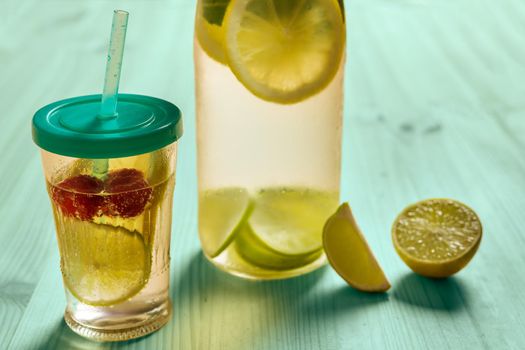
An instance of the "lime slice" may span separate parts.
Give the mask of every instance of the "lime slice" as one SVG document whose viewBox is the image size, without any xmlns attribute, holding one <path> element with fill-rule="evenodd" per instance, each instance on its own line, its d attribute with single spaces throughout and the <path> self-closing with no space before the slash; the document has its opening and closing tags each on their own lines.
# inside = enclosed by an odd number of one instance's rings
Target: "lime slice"
<svg viewBox="0 0 525 350">
<path fill-rule="evenodd" d="M 199 230 L 202 246 L 205 253 L 212 258 L 218 256 L 232 241 L 242 225 L 250 214 L 252 207 L 248 192 L 242 188 L 224 188 L 216 190 L 209 190 L 201 193 L 199 200 Z"/>
<path fill-rule="evenodd" d="M 295 256 L 305 256 L 320 250 L 322 246 L 322 231 L 325 221 L 333 212 L 337 206 L 338 196 L 336 192 L 327 192 L 298 188 L 294 189 L 280 188 L 260 190 L 255 199 L 254 211 L 249 219 L 249 223 L 260 244 L 266 249 L 282 255 Z"/>
<path fill-rule="evenodd" d="M 372 292 L 385 292 L 390 288 L 390 284 L 376 260 L 357 224 L 347 203 L 343 203 L 337 211 L 327 222 L 324 228 L 323 237 L 324 249 L 330 263 L 336 272 L 351 286 L 361 291 Z"/>
<path fill-rule="evenodd" d="M 218 26 L 222 25 L 223 20 L 227 7 L 231 0 L 200 0 L 199 3 L 202 4 L 201 12 L 199 13 L 208 23 L 218 25 Z"/>
<path fill-rule="evenodd" d="M 112 217 L 106 215 L 96 216 L 92 219 L 92 222 L 99 225 L 104 225 L 114 227 L 120 227 L 128 231 L 133 232 L 145 236 L 145 216 L 147 216 L 143 214 L 138 216 L 130 218 L 123 218 L 118 216 Z"/>
<path fill-rule="evenodd" d="M 244 224 L 235 241 L 236 245 L 235 246 L 237 251 L 244 259 L 250 263 L 260 267 L 276 270 L 286 270 L 304 266 L 318 258 L 322 252 L 321 250 L 317 250 L 312 253 L 309 253 L 301 255 L 285 255 L 268 248 L 257 236 L 249 224 Z"/>
<path fill-rule="evenodd" d="M 199 0 L 198 5 L 196 19 L 196 28 L 195 26 L 196 36 L 200 45 L 209 56 L 220 63 L 226 64 L 226 58 L 224 50 L 224 34 L 222 24 L 225 12 L 230 0 Z"/>
<path fill-rule="evenodd" d="M 303 100 L 321 91 L 331 82 L 339 68 L 345 46 L 345 26 L 338 0 L 232 0 L 226 11 L 223 22 L 225 51 L 230 68 L 240 82 L 255 95 L 265 100 L 286 104 L 293 103 Z"/>
<path fill-rule="evenodd" d="M 150 255 L 144 243 L 142 235 L 119 228 L 68 218 L 61 220 L 58 237 L 61 254 L 61 264 L 64 282 L 71 293 L 83 303 L 95 306 L 107 306 L 114 305 L 129 299 L 138 293 L 144 286 L 149 278 L 150 270 Z"/>
<path fill-rule="evenodd" d="M 392 229 L 392 236 L 395 249 L 405 263 L 415 272 L 428 277 L 442 278 L 447 277 L 461 270 L 472 258 L 478 249 L 482 235 L 482 225 L 476 213 L 469 207 L 459 202 L 448 199 L 428 199 L 414 204 L 404 209 L 394 222 Z"/>
</svg>

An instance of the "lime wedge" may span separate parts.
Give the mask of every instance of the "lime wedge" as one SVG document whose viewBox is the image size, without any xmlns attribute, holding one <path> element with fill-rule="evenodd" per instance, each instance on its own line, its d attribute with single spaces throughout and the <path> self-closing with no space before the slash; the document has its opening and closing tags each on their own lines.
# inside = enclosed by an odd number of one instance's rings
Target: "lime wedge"
<svg viewBox="0 0 525 350">
<path fill-rule="evenodd" d="M 324 242 L 324 249 L 330 263 L 336 272 L 351 286 L 361 291 L 372 292 L 385 292 L 390 288 L 390 284 L 374 256 L 354 218 L 348 203 L 344 203 L 339 208 L 335 214 L 329 218 L 324 228 L 323 238 Z"/>
<path fill-rule="evenodd" d="M 338 194 L 334 192 L 325 192 L 301 188 L 290 189 L 284 188 L 261 189 L 255 198 L 254 210 L 249 219 L 249 223 L 258 242 L 265 249 L 282 255 L 295 256 L 305 256 L 320 250 L 322 246 L 322 232 L 324 224 L 329 216 L 336 210 L 338 202 Z"/>
<path fill-rule="evenodd" d="M 149 278 L 150 270 L 150 255 L 144 243 L 142 235 L 122 228 L 82 221 L 71 218 L 65 218 L 60 223 L 63 229 L 59 231 L 58 239 L 61 253 L 61 264 L 64 282 L 71 293 L 83 303 L 95 306 L 108 306 L 120 303 L 136 295 L 144 286 Z"/>
<path fill-rule="evenodd" d="M 223 18 L 227 7 L 231 0 L 200 0 L 199 3 L 202 4 L 202 12 L 198 14 L 201 15 L 208 23 L 218 25 L 222 25 Z"/>
<path fill-rule="evenodd" d="M 201 193 L 199 200 L 199 230 L 202 246 L 205 253 L 212 258 L 217 256 L 232 242 L 240 228 L 249 216 L 252 209 L 250 198 L 248 192 L 242 188 L 225 188 L 217 190 L 209 190 Z"/>
<path fill-rule="evenodd" d="M 225 12 L 230 0 L 200 0 L 198 3 L 195 28 L 197 38 L 200 45 L 208 55 L 219 63 L 226 64 L 226 57 L 224 51 L 224 36 L 222 23 Z"/>
<path fill-rule="evenodd" d="M 92 220 L 93 223 L 100 225 L 104 225 L 114 227 L 120 227 L 128 231 L 133 232 L 139 234 L 143 236 L 145 235 L 145 223 L 144 225 L 146 215 L 143 214 L 138 216 L 130 218 L 115 217 L 111 217 L 106 215 L 99 216 L 95 216 Z"/>
<path fill-rule="evenodd" d="M 310 253 L 299 255 L 285 255 L 268 248 L 257 236 L 249 224 L 244 224 L 235 241 L 235 247 L 238 253 L 247 261 L 259 267 L 267 268 L 275 270 L 287 270 L 306 265 L 316 259 L 321 255 L 321 251 L 319 250 Z"/>
</svg>

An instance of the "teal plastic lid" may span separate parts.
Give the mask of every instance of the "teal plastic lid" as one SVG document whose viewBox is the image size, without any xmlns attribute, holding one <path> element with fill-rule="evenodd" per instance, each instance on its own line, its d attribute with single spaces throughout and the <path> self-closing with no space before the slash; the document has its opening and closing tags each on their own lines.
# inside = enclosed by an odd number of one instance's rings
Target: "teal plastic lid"
<svg viewBox="0 0 525 350">
<path fill-rule="evenodd" d="M 101 95 L 93 95 L 77 97 L 58 101 L 45 106 L 36 112 L 33 118 L 32 134 L 34 142 L 41 148 L 56 154 L 80 158 L 95 159 L 102 159 L 132 156 L 157 150 L 178 140 L 183 134 L 181 111 L 173 104 L 164 100 L 148 96 L 128 94 L 118 94 L 117 117 L 103 117 L 98 115 L 100 109 Z"/>
</svg>

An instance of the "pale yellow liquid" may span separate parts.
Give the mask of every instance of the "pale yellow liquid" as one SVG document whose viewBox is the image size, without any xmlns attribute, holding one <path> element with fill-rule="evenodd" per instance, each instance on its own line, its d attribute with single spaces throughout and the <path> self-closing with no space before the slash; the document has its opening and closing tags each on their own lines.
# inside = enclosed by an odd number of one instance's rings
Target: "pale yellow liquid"
<svg viewBox="0 0 525 350">
<path fill-rule="evenodd" d="M 206 251 L 207 240 L 216 240 L 221 227 L 220 223 L 208 222 L 209 218 L 217 216 L 212 213 L 200 213 L 200 236 L 206 257 L 220 268 L 228 272 L 242 277 L 254 279 L 273 279 L 284 278 L 308 272 L 324 264 L 326 259 L 322 249 L 322 229 L 328 217 L 334 213 L 338 204 L 338 193 L 299 188 L 270 188 L 253 191 L 250 195 L 248 213 L 244 216 L 236 230 L 226 237 L 228 243 L 218 255 L 213 256 L 214 252 Z M 212 196 L 225 191 L 215 190 L 201 192 L 200 199 L 201 203 L 205 202 L 208 196 Z M 216 208 L 222 212 L 225 208 Z M 213 230 L 215 223 L 218 230 Z M 306 230 L 300 233 L 301 228 Z M 271 240 L 266 239 L 271 235 Z M 260 214 L 263 209 L 264 215 Z"/>
<path fill-rule="evenodd" d="M 297 235 L 297 230 L 287 228 L 286 222 L 280 223 L 279 214 L 275 220 L 269 219 L 268 225 L 282 225 L 280 235 L 291 245 L 301 246 L 300 240 L 316 239 L 320 243 L 324 221 L 335 212 L 339 199 L 344 62 L 343 58 L 334 77 L 323 90 L 297 103 L 283 104 L 266 101 L 256 96 L 243 85 L 232 72 L 225 57 L 220 58 L 220 46 L 216 40 L 220 34 L 220 23 L 213 2 L 200 0 L 198 4 L 194 48 L 196 95 L 199 202 L 201 208 L 206 196 L 231 188 L 242 189 L 250 194 L 251 200 L 257 207 L 257 193 L 263 190 L 272 191 L 282 190 L 295 193 L 303 209 L 295 211 L 289 221 L 300 221 L 308 218 L 312 208 L 318 208 L 319 217 L 315 223 L 315 232 Z M 199 235 L 206 257 L 219 268 L 232 274 L 253 279 L 274 279 L 290 277 L 311 271 L 322 265 L 326 259 L 319 243 L 317 251 L 299 257 L 272 251 L 277 249 L 262 246 L 253 239 L 241 239 L 246 236 L 253 238 L 253 234 L 240 234 L 219 254 L 215 251 L 206 251 L 210 243 L 223 238 L 224 232 L 212 232 L 214 224 L 207 215 L 199 215 Z M 209 18 L 213 20 L 209 28 L 202 24 L 207 20 L 201 17 L 201 6 L 208 6 Z M 259 223 L 259 231 L 254 235 L 265 236 L 265 232 L 260 232 L 265 223 Z M 229 1 L 219 1 L 216 5 L 226 5 Z M 207 50 L 199 40 L 199 32 L 205 34 L 200 36 Z M 289 250 L 281 245 L 280 250 Z M 319 201 L 330 204 L 319 205 Z"/>
<path fill-rule="evenodd" d="M 124 340 L 141 336 L 156 330 L 166 323 L 171 311 L 168 293 L 169 283 L 169 261 L 172 198 L 174 183 L 174 174 L 162 183 L 152 186 L 152 197 L 141 214 L 131 218 L 98 216 L 88 221 L 65 215 L 57 205 L 52 201 L 61 259 L 61 268 L 68 302 L 65 317 L 67 323 L 73 330 L 81 335 L 98 340 Z M 104 295 L 93 280 L 88 284 L 80 286 L 87 271 L 102 271 L 105 266 L 101 265 L 105 262 L 111 266 L 111 260 L 118 250 L 123 263 L 146 257 L 145 271 L 133 272 L 142 273 L 143 281 L 129 285 L 123 282 L 133 277 L 123 275 L 130 272 L 123 267 L 120 271 L 117 266 L 113 271 L 98 274 L 107 280 L 114 278 L 114 291 L 120 291 L 121 298 L 108 305 L 100 305 L 96 300 Z M 48 188 L 51 192 L 52 186 L 48 182 Z"/>
</svg>

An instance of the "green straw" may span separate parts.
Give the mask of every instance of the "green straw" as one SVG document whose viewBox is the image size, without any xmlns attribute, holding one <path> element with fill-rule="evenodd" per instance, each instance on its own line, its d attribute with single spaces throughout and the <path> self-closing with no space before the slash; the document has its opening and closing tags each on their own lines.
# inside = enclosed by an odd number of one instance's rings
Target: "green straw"
<svg viewBox="0 0 525 350">
<path fill-rule="evenodd" d="M 117 109 L 118 91 L 123 57 L 126 34 L 129 13 L 121 10 L 115 10 L 114 13 L 108 54 L 103 92 L 99 117 L 103 119 L 110 117 L 115 117 L 117 114 Z"/>
<path fill-rule="evenodd" d="M 123 57 L 127 26 L 129 13 L 121 10 L 115 10 L 113 17 L 109 48 L 108 52 L 104 85 L 99 114 L 97 117 L 102 120 L 114 118 L 117 116 L 118 91 Z M 100 178 L 106 177 L 108 171 L 109 165 L 108 159 L 94 159 L 93 170 L 94 175 Z"/>
</svg>

